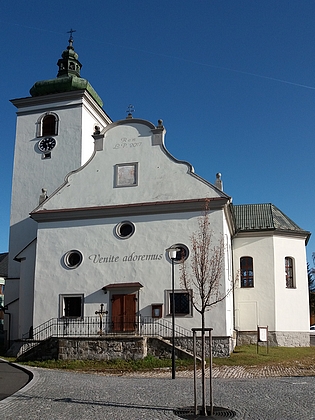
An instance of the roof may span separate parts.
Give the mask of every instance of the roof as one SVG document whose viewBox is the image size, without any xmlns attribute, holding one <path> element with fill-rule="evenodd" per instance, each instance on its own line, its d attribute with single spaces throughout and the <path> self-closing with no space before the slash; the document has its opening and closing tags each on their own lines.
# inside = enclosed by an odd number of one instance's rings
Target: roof
<svg viewBox="0 0 315 420">
<path fill-rule="evenodd" d="M 3 277 L 7 277 L 8 275 L 8 253 L 0 253 L 0 276 Z"/>
<path fill-rule="evenodd" d="M 211 210 L 221 208 L 227 203 L 229 197 L 223 193 L 221 197 L 191 199 L 179 200 L 169 200 L 139 203 L 121 204 L 105 206 L 100 206 L 77 208 L 68 208 L 45 210 L 47 209 L 42 209 L 42 205 L 38 206 L 35 210 L 30 213 L 31 217 L 38 222 L 42 222 L 60 220 L 87 219 L 90 218 L 118 217 L 134 215 L 170 213 L 190 211 L 204 211 L 206 201 L 209 200 Z"/>
<path fill-rule="evenodd" d="M 30 90 L 31 97 L 44 96 L 49 94 L 53 94 L 81 90 L 87 90 L 100 107 L 104 106 L 102 100 L 90 84 L 86 79 L 81 78 L 80 73 L 82 65 L 78 60 L 78 54 L 74 51 L 73 44 L 73 38 L 70 34 L 69 44 L 67 48 L 63 51 L 61 60 L 60 58 L 57 63 L 59 70 L 56 78 L 47 80 L 37 81 Z"/>
<path fill-rule="evenodd" d="M 303 234 L 309 238 L 310 234 L 311 233 L 302 229 L 279 209 L 274 205 L 270 203 L 266 203 L 264 204 L 256 204 L 232 205 L 232 212 L 234 213 L 236 229 L 237 232 L 243 231 L 269 231 L 273 230 Z"/>
<path fill-rule="evenodd" d="M 130 282 L 128 283 L 112 283 L 105 286 L 101 289 L 105 292 L 108 290 L 114 289 L 131 288 L 139 289 L 143 287 L 143 286 L 141 283 L 137 282 Z"/>
</svg>

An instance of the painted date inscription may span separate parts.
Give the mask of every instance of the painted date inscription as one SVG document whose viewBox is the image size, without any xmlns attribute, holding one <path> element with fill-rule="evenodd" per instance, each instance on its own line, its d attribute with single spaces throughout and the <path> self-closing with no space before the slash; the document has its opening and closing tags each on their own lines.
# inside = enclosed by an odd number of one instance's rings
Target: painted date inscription
<svg viewBox="0 0 315 420">
<path fill-rule="evenodd" d="M 137 138 L 127 138 L 123 137 L 125 138 L 121 138 L 120 143 L 116 143 L 113 148 L 114 149 L 119 149 L 132 148 L 139 147 L 143 144 L 142 143 L 141 141 L 137 141 Z"/>
</svg>

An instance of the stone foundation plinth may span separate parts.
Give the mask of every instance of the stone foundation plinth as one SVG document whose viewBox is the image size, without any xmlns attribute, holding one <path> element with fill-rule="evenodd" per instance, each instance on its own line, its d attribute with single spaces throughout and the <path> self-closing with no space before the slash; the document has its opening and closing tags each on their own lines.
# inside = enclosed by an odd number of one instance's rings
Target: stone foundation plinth
<svg viewBox="0 0 315 420">
<path fill-rule="evenodd" d="M 268 343 L 270 346 L 293 347 L 310 347 L 310 332 L 280 332 L 268 331 Z M 244 331 L 240 332 L 237 332 L 237 345 L 242 345 L 257 344 L 257 331 Z"/>
</svg>

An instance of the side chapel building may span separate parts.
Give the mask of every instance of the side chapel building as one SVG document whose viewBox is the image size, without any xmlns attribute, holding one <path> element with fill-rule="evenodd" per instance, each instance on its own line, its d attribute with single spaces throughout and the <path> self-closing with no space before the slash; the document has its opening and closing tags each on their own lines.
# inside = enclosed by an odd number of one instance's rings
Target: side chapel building
<svg viewBox="0 0 315 420">
<path fill-rule="evenodd" d="M 219 173 L 214 184 L 198 176 L 189 163 L 177 160 L 167 150 L 164 143 L 165 129 L 161 120 L 155 125 L 148 121 L 132 117 L 131 113 L 124 119 L 113 123 L 102 107 L 102 101 L 89 82 L 80 76 L 81 64 L 70 37 L 69 44 L 57 63 L 59 71 L 56 78 L 37 82 L 31 88 L 29 97 L 11 100 L 17 111 L 17 121 L 12 191 L 9 254 L 9 273 L 6 283 L 6 313 L 10 316 L 9 341 L 24 338 L 49 319 L 84 319 L 95 314 L 101 303 L 114 331 L 128 331 L 133 329 L 140 317 L 171 320 L 171 262 L 165 250 L 174 245 L 183 252 L 188 261 L 191 255 L 190 235 L 198 229 L 198 219 L 203 213 L 205 201 L 209 201 L 209 215 L 214 241 L 224 240 L 224 268 L 221 281 L 221 292 L 228 291 L 236 277 L 235 290 L 207 313 L 207 327 L 212 327 L 214 337 L 228 337 L 232 349 L 237 339 L 240 344 L 256 337 L 257 326 L 268 326 L 270 343 L 283 346 L 309 346 L 309 328 L 308 286 L 305 249 L 310 233 L 300 228 L 273 204 L 232 205 L 232 198 L 223 191 Z M 179 280 L 179 264 L 175 263 L 175 324 L 189 330 L 200 325 L 200 316 L 192 307 L 189 293 L 181 288 Z"/>
</svg>

